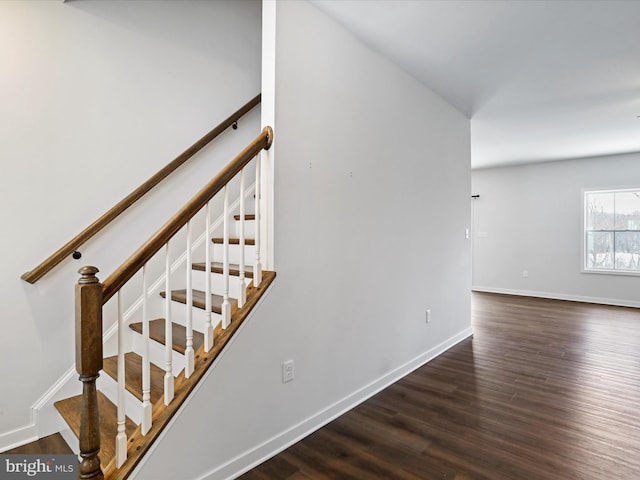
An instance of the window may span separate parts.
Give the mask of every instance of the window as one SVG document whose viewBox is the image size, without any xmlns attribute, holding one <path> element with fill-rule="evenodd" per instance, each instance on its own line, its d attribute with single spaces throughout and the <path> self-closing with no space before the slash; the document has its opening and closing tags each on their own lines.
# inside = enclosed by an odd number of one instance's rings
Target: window
<svg viewBox="0 0 640 480">
<path fill-rule="evenodd" d="M 626 189 L 624 190 L 588 191 L 584 192 L 584 265 L 585 271 L 620 273 L 635 273 L 640 274 L 640 189 Z"/>
</svg>

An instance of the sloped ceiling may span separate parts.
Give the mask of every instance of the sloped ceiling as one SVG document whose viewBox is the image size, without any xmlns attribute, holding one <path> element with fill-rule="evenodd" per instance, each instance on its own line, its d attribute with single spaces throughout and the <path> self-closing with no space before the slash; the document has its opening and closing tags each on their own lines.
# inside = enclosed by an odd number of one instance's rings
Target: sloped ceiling
<svg viewBox="0 0 640 480">
<path fill-rule="evenodd" d="M 546 161 L 640 151 L 640 1 L 580 1 L 396 0 L 312 0 L 312 3 L 349 29 L 365 43 L 395 62 L 471 118 L 472 166 L 478 168 L 526 162 Z"/>
</svg>

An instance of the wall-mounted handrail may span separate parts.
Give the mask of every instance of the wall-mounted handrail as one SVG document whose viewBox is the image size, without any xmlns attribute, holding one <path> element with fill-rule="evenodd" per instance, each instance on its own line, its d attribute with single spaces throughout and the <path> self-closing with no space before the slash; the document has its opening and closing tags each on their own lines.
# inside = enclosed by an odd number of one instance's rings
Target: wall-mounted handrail
<svg viewBox="0 0 640 480">
<path fill-rule="evenodd" d="M 252 99 L 187 149 L 104 214 L 62 247 L 30 271 L 23 274 L 21 278 L 27 282 L 32 284 L 36 282 L 100 231 L 154 187 L 193 156 L 205 146 L 228 128 L 236 123 L 238 119 L 242 117 L 260 103 L 262 95 L 258 95 Z"/>
<path fill-rule="evenodd" d="M 213 196 L 217 193 L 257 155 L 263 149 L 267 150 L 271 145 L 273 138 L 273 130 L 269 127 L 265 127 L 259 135 L 241 152 L 228 164 L 179 211 L 144 244 L 107 278 L 103 283 L 103 303 L 105 303 L 129 280 L 192 218 L 200 211 Z"/>
</svg>

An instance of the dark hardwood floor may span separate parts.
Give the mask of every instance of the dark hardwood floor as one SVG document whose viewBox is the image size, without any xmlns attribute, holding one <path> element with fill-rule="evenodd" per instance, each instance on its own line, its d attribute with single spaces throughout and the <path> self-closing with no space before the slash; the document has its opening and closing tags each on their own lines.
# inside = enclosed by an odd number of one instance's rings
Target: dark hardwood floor
<svg viewBox="0 0 640 480">
<path fill-rule="evenodd" d="M 69 454 L 73 454 L 73 452 L 59 433 L 56 433 L 25 445 L 3 452 L 3 454 Z"/>
<path fill-rule="evenodd" d="M 473 336 L 278 455 L 242 476 L 242 480 L 273 479 L 361 479 L 612 480 L 640 480 L 640 310 L 552 300 L 479 293 L 473 293 Z"/>
</svg>

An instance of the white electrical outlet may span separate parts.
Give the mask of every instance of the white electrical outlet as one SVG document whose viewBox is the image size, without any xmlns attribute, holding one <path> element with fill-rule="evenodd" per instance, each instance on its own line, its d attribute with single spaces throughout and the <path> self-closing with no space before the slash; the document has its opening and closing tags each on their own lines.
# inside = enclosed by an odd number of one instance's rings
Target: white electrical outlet
<svg viewBox="0 0 640 480">
<path fill-rule="evenodd" d="M 294 379 L 294 362 L 293 360 L 289 360 L 284 362 L 283 361 L 282 367 L 283 383 L 287 383 L 293 381 Z"/>
<path fill-rule="evenodd" d="M 432 310 L 428 309 L 426 311 L 426 323 L 430 323 L 431 321 L 431 311 Z"/>
<path fill-rule="evenodd" d="M 522 275 L 524 278 L 528 278 L 529 274 L 528 270 L 523 270 Z"/>
</svg>

